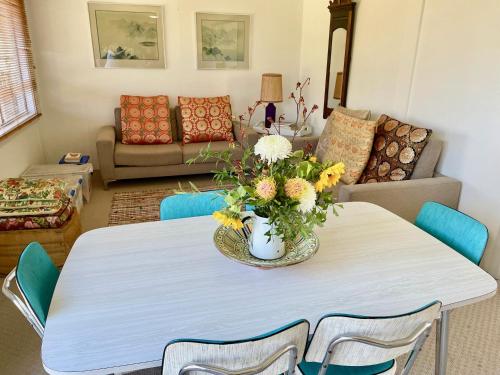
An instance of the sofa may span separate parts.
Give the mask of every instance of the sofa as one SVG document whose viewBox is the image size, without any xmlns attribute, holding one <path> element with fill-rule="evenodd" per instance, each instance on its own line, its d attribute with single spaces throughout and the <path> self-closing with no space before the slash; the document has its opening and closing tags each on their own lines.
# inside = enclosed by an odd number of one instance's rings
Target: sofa
<svg viewBox="0 0 500 375">
<path fill-rule="evenodd" d="M 419 211 L 425 201 L 435 201 L 457 209 L 459 204 L 461 189 L 461 182 L 453 178 L 445 176 L 436 172 L 436 168 L 443 148 L 443 141 L 431 138 L 421 154 L 410 180 L 361 184 L 347 185 L 340 182 L 335 186 L 333 193 L 338 202 L 364 201 L 376 204 L 413 223 Z M 320 137 L 308 137 L 307 139 L 299 140 L 302 144 L 307 143 L 315 150 Z"/>
<path fill-rule="evenodd" d="M 101 128 L 97 138 L 97 148 L 102 178 L 106 190 L 110 181 L 125 179 L 202 174 L 209 173 L 217 168 L 217 164 L 212 160 L 189 165 L 185 162 L 197 155 L 201 149 L 206 148 L 208 143 L 194 143 L 183 146 L 180 108 L 171 109 L 170 119 L 175 142 L 167 145 L 128 145 L 121 143 L 121 117 L 120 108 L 115 108 L 115 124 Z M 340 182 L 332 192 L 338 202 L 365 201 L 376 204 L 408 220 L 413 222 L 424 202 L 435 201 L 453 208 L 458 208 L 461 189 L 461 181 L 437 173 L 436 169 L 443 146 L 442 141 L 431 138 L 422 153 L 409 180 L 349 185 Z M 318 136 L 296 137 L 292 145 L 294 149 L 308 148 L 315 151 L 319 140 Z M 238 160 L 242 153 L 243 136 L 239 123 L 235 122 L 233 128 L 236 150 L 233 154 L 233 159 Z M 260 136 L 254 129 L 245 126 L 244 130 L 248 137 L 245 145 L 254 146 Z M 223 141 L 211 143 L 211 149 L 221 151 L 228 149 L 230 143 Z"/>
<path fill-rule="evenodd" d="M 186 164 L 188 160 L 198 155 L 200 151 L 208 146 L 209 142 L 182 144 L 182 132 L 180 108 L 170 109 L 170 120 L 174 142 L 170 144 L 136 145 L 132 144 L 124 144 L 120 141 L 122 136 L 121 127 L 121 108 L 114 109 L 115 124 L 103 127 L 99 130 L 96 143 L 101 175 L 106 190 L 110 182 L 118 180 L 157 177 L 202 174 L 209 173 L 217 168 L 216 161 L 208 159 L 204 162 L 198 161 L 192 165 Z M 235 141 L 235 151 L 232 158 L 237 161 L 243 153 L 244 136 L 239 123 L 234 122 L 233 130 Z M 244 127 L 247 138 L 244 145 L 253 146 L 260 136 L 251 128 Z M 210 149 L 216 151 L 223 151 L 228 149 L 231 145 L 226 141 L 211 142 Z"/>
</svg>

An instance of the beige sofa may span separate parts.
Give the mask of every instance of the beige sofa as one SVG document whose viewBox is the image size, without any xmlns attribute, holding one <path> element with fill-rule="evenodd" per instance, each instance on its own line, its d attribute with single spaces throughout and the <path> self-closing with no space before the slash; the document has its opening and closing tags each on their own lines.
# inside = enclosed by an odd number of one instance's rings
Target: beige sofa
<svg viewBox="0 0 500 375">
<path fill-rule="evenodd" d="M 189 165 L 185 162 L 199 153 L 209 143 L 201 143 L 182 145 L 181 138 L 180 114 L 178 107 L 170 113 L 175 143 L 167 145 L 125 145 L 121 143 L 120 108 L 115 109 L 115 126 L 104 126 L 99 132 L 97 140 L 97 148 L 102 178 L 106 189 L 110 181 L 123 179 L 200 174 L 209 173 L 218 167 L 213 161 Z M 458 207 L 461 189 L 461 182 L 455 179 L 437 174 L 435 170 L 443 147 L 443 142 L 431 138 L 418 161 L 411 179 L 406 181 L 388 182 L 369 184 L 346 185 L 339 183 L 335 188 L 334 193 L 339 202 L 360 201 L 367 201 L 381 206 L 408 220 L 413 222 L 423 203 L 430 200 L 439 202 L 454 208 Z M 318 142 L 317 136 L 295 138 L 294 149 L 300 149 L 309 145 L 314 150 Z M 239 125 L 235 124 L 234 131 L 237 147 L 233 157 L 237 159 L 241 156 L 243 139 Z M 253 129 L 244 128 L 248 135 L 248 145 L 253 146 L 260 137 Z M 211 149 L 223 151 L 229 147 L 228 142 L 212 142 Z"/>
<path fill-rule="evenodd" d="M 213 159 L 189 165 L 185 162 L 199 154 L 200 150 L 207 147 L 208 143 L 195 143 L 183 145 L 181 140 L 182 132 L 179 107 L 171 110 L 171 123 L 174 142 L 170 144 L 140 145 L 121 144 L 121 131 L 120 108 L 115 108 L 115 124 L 103 127 L 99 130 L 96 143 L 101 174 L 105 188 L 107 189 L 109 182 L 117 180 L 169 176 L 200 174 L 208 173 L 214 170 L 217 166 Z M 243 136 L 239 124 L 235 123 L 233 129 L 236 147 L 233 157 L 236 161 L 241 157 L 242 151 Z M 248 137 L 246 143 L 252 147 L 257 141 L 259 136 L 253 129 L 245 128 Z M 229 142 L 223 141 L 211 142 L 211 149 L 217 151 L 228 150 Z"/>
<path fill-rule="evenodd" d="M 459 203 L 461 190 L 461 182 L 455 179 L 441 175 L 435 171 L 443 146 L 443 141 L 431 139 L 424 149 L 416 165 L 410 180 L 363 184 L 347 185 L 340 183 L 336 186 L 334 192 L 339 202 L 364 201 L 376 204 L 408 220 L 413 222 L 424 202 L 429 201 L 436 201 L 456 209 Z M 311 138 L 302 142 L 310 142 L 315 150 L 318 139 Z"/>
</svg>

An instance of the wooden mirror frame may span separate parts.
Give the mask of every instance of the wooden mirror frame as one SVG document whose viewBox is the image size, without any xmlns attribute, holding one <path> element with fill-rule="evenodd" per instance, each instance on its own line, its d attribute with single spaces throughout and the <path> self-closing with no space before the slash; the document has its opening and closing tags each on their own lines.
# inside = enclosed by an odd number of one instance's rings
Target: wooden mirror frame
<svg viewBox="0 0 500 375">
<path fill-rule="evenodd" d="M 332 51 L 333 34 L 336 29 L 343 28 L 347 30 L 344 60 L 344 65 L 340 105 L 345 106 L 346 104 L 351 56 L 351 52 L 353 32 L 355 7 L 356 3 L 349 0 L 331 0 L 328 8 L 330 12 L 329 40 L 328 45 L 328 50 L 326 74 L 325 91 L 323 118 L 326 119 L 334 109 L 328 107 L 330 82 L 331 55 Z"/>
</svg>

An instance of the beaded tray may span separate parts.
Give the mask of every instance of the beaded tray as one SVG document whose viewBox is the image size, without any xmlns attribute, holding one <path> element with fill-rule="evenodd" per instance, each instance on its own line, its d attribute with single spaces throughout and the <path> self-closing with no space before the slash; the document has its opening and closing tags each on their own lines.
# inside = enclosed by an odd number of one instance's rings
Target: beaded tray
<svg viewBox="0 0 500 375">
<path fill-rule="evenodd" d="M 220 225 L 214 233 L 214 241 L 217 248 L 223 255 L 237 262 L 256 267 L 263 268 L 272 268 L 288 266 L 302 262 L 312 257 L 319 250 L 319 240 L 315 233 L 306 238 L 298 237 L 294 242 L 285 242 L 286 254 L 280 258 L 272 260 L 265 260 L 257 258 L 250 254 L 247 241 L 242 232 L 238 231 Z"/>
</svg>

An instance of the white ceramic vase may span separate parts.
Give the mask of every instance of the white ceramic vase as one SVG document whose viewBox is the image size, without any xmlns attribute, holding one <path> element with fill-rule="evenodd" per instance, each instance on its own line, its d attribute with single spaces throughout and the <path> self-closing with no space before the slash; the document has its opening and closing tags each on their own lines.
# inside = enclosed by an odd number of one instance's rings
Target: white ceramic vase
<svg viewBox="0 0 500 375">
<path fill-rule="evenodd" d="M 277 259 L 285 255 L 285 245 L 281 238 L 274 235 L 270 238 L 265 234 L 271 230 L 271 225 L 269 225 L 268 219 L 255 215 L 253 217 L 253 227 L 248 239 L 250 253 L 254 256 L 260 259 L 269 260 Z"/>
</svg>

